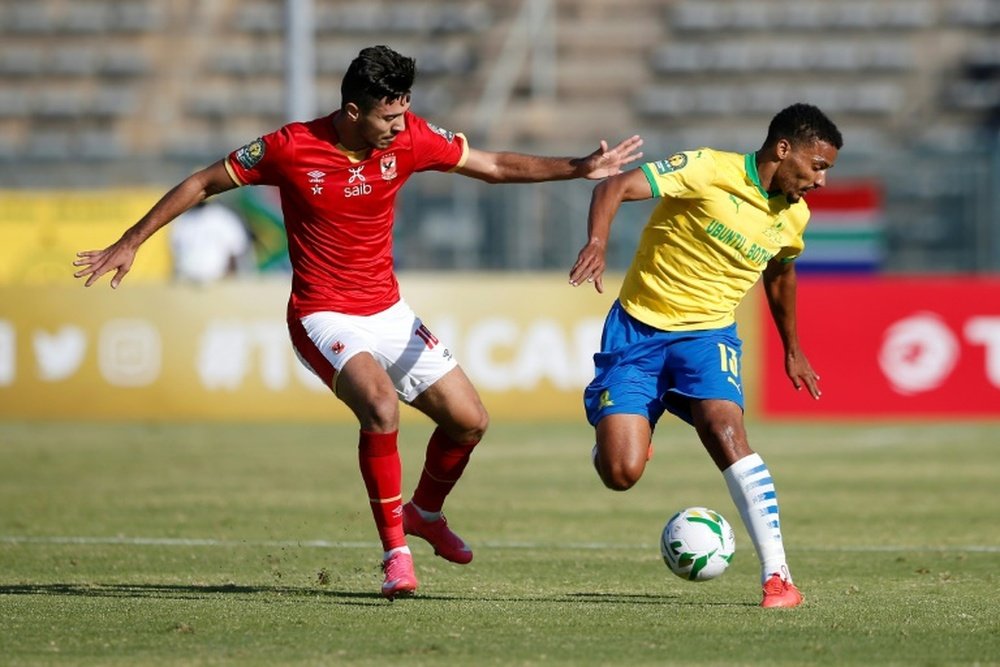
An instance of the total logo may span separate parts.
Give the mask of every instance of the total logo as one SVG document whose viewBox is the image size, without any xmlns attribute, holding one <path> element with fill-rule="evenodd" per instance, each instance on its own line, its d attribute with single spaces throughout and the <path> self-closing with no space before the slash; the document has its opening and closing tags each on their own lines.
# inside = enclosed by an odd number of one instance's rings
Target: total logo
<svg viewBox="0 0 1000 667">
<path fill-rule="evenodd" d="M 347 168 L 351 175 L 348 180 L 348 185 L 344 189 L 344 194 L 345 198 L 367 195 L 372 193 L 373 189 L 371 185 L 367 183 L 366 178 L 363 172 L 365 165 L 363 164 L 357 167 Z"/>
<path fill-rule="evenodd" d="M 986 378 L 993 386 L 1000 387 L 1000 316 L 978 316 L 967 319 L 959 337 L 937 313 L 920 312 L 895 322 L 887 328 L 878 356 L 879 366 L 896 392 L 906 396 L 934 390 L 942 386 L 953 372 L 959 360 L 963 345 L 983 345 L 986 350 Z"/>
</svg>

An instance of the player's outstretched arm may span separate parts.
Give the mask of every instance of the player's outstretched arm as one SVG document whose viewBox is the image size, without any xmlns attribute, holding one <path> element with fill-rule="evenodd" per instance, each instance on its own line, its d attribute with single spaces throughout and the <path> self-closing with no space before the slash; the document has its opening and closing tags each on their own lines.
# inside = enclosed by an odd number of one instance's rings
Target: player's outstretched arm
<svg viewBox="0 0 1000 667">
<path fill-rule="evenodd" d="M 812 397 L 817 400 L 821 395 L 818 385 L 819 378 L 801 349 L 797 333 L 796 308 L 797 276 L 793 262 L 785 262 L 771 260 L 763 273 L 763 283 L 771 314 L 785 351 L 785 370 L 796 390 L 806 387 Z"/>
<path fill-rule="evenodd" d="M 639 150 L 643 142 L 637 134 L 611 148 L 602 140 L 598 148 L 588 156 L 577 158 L 544 157 L 511 152 L 494 152 L 471 149 L 464 165 L 457 169 L 458 173 L 490 183 L 523 183 L 573 179 L 578 178 L 601 179 L 621 172 L 624 166 L 641 158 L 643 154 Z"/>
<path fill-rule="evenodd" d="M 627 172 L 611 176 L 595 186 L 592 195 L 588 217 L 588 241 L 578 254 L 578 258 L 570 271 L 569 282 L 574 287 L 586 282 L 592 282 L 599 293 L 603 293 L 603 274 L 606 267 L 606 249 L 612 222 L 622 202 L 650 199 L 653 195 L 652 189 L 641 169 L 634 169 Z"/>
<path fill-rule="evenodd" d="M 606 141 L 602 139 L 597 150 L 579 161 L 579 167 L 584 178 L 596 180 L 622 173 L 624 166 L 641 158 L 644 154 L 639 150 L 644 142 L 639 135 L 634 135 L 621 142 L 613 148 L 609 149 Z"/>
<path fill-rule="evenodd" d="M 124 277 L 130 270 L 140 245 L 159 229 L 198 203 L 210 196 L 231 189 L 236 185 L 225 169 L 224 162 L 220 160 L 212 165 L 191 175 L 164 195 L 145 216 L 123 233 L 121 238 L 111 245 L 101 250 L 87 250 L 79 252 L 73 265 L 81 268 L 73 274 L 77 278 L 86 278 L 85 287 L 91 286 L 104 274 L 114 271 L 110 283 L 112 288 L 117 288 Z"/>
</svg>

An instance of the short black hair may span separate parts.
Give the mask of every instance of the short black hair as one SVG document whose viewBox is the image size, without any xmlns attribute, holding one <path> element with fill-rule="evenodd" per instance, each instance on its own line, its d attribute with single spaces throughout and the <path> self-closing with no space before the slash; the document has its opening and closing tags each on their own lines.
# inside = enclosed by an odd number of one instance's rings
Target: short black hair
<svg viewBox="0 0 1000 667">
<path fill-rule="evenodd" d="M 797 103 L 783 109 L 774 116 L 770 123 L 764 145 L 771 146 L 781 139 L 787 139 L 791 144 L 811 143 L 818 140 L 826 142 L 839 150 L 843 145 L 843 139 L 839 130 L 833 122 L 817 107 L 806 103 Z"/>
<path fill-rule="evenodd" d="M 381 45 L 363 48 L 350 64 L 341 84 L 341 108 L 352 101 L 362 110 L 368 112 L 383 98 L 390 102 L 406 97 L 410 93 L 416 73 L 415 59 L 400 54 L 386 46 Z"/>
</svg>

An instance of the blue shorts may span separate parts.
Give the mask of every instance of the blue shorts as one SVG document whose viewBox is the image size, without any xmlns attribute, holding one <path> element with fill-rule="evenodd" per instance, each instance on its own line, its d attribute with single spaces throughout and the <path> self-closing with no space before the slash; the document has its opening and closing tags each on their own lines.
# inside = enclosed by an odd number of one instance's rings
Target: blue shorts
<svg viewBox="0 0 1000 667">
<path fill-rule="evenodd" d="M 628 314 L 616 300 L 606 319 L 601 342 L 601 351 L 594 355 L 595 377 L 584 393 L 584 403 L 589 423 L 596 425 L 605 416 L 618 413 L 643 415 L 654 427 L 666 409 L 689 423 L 693 423 L 689 399 L 719 399 L 731 401 L 744 408 L 740 371 L 742 342 L 738 337 L 735 324 L 718 329 L 689 331 L 664 331 L 640 322 Z"/>
</svg>

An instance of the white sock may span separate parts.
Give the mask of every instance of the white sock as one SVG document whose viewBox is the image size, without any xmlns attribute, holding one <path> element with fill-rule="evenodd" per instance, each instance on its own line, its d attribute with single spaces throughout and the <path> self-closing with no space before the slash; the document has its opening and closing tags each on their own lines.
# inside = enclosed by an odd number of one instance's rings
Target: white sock
<svg viewBox="0 0 1000 667">
<path fill-rule="evenodd" d="M 421 508 L 411 501 L 411 504 L 421 517 L 425 521 L 431 522 L 439 520 L 443 514 L 441 511 L 433 512 L 427 511 Z"/>
<path fill-rule="evenodd" d="M 778 573 L 790 583 L 791 576 L 787 565 L 781 532 L 777 497 L 770 472 L 760 456 L 755 453 L 737 461 L 723 472 L 729 491 L 752 541 L 761 565 L 761 578 L 762 584 L 772 573 Z"/>
<path fill-rule="evenodd" d="M 400 546 L 384 552 L 383 560 L 387 560 L 393 555 L 397 553 L 401 553 L 410 554 L 411 552 L 408 546 Z"/>
</svg>

